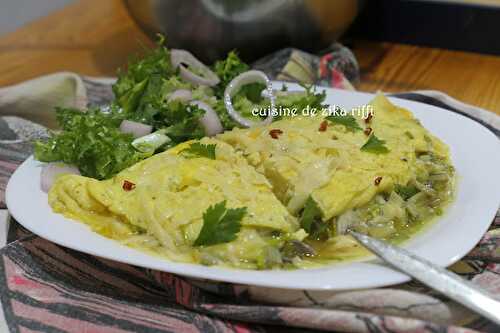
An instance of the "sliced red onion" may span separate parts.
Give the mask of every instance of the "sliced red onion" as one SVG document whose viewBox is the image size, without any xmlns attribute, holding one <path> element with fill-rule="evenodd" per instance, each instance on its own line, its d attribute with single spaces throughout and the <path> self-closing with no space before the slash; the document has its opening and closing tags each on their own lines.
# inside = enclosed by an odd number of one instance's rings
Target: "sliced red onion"
<svg viewBox="0 0 500 333">
<path fill-rule="evenodd" d="M 176 90 L 170 94 L 167 101 L 170 102 L 176 100 L 182 101 L 186 102 L 192 100 L 192 93 L 190 90 L 184 89 L 180 89 Z"/>
<path fill-rule="evenodd" d="M 56 162 L 46 164 L 42 167 L 41 174 L 40 182 L 41 190 L 46 193 L 49 191 L 55 180 L 59 175 L 66 174 L 73 174 L 80 175 L 79 169 L 74 166 L 62 163 Z"/>
<path fill-rule="evenodd" d="M 121 124 L 120 125 L 120 130 L 121 132 L 131 134 L 136 138 L 144 136 L 152 132 L 152 126 L 128 120 L 123 120 Z"/>
<path fill-rule="evenodd" d="M 219 118 L 216 112 L 207 104 L 201 101 L 196 100 L 189 104 L 194 105 L 205 111 L 204 116 L 200 119 L 200 123 L 203 127 L 206 135 L 210 137 L 223 132 L 223 127 Z"/>
<path fill-rule="evenodd" d="M 174 68 L 175 69 L 179 68 L 180 72 L 180 76 L 186 81 L 194 84 L 201 85 L 214 86 L 218 84 L 220 80 L 216 74 L 200 61 L 192 54 L 186 50 L 172 49 L 171 52 L 171 63 Z M 195 69 L 197 73 L 202 73 L 199 75 L 189 69 L 191 68 Z"/>
<path fill-rule="evenodd" d="M 271 123 L 273 119 L 273 111 L 275 111 L 275 97 L 270 80 L 263 71 L 254 70 L 250 70 L 239 75 L 230 82 L 226 88 L 224 95 L 224 102 L 228 113 L 231 118 L 242 126 L 249 127 L 260 125 L 266 125 Z M 234 109 L 232 102 L 232 98 L 244 85 L 258 82 L 266 84 L 266 95 L 269 100 L 271 105 L 270 108 L 271 111 L 266 119 L 263 121 L 256 122 L 245 118 Z"/>
</svg>

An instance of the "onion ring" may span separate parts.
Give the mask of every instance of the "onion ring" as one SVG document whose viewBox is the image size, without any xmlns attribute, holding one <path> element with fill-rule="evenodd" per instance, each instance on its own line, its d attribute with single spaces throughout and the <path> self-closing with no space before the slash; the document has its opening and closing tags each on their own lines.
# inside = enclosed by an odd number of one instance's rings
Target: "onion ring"
<svg viewBox="0 0 500 333">
<path fill-rule="evenodd" d="M 218 76 L 192 54 L 186 50 L 172 49 L 171 52 L 171 63 L 175 70 L 179 67 L 180 75 L 185 81 L 198 85 L 214 86 L 218 84 L 220 80 Z M 203 76 L 197 74 L 190 70 L 190 68 L 193 68 L 203 75 Z"/>
<path fill-rule="evenodd" d="M 41 171 L 40 180 L 40 186 L 42 191 L 46 193 L 49 191 L 57 177 L 62 174 L 72 174 L 81 175 L 77 167 L 57 162 L 51 162 L 53 163 L 48 163 L 43 166 Z"/>
<path fill-rule="evenodd" d="M 239 75 L 232 80 L 225 89 L 224 98 L 224 102 L 228 113 L 231 118 L 239 124 L 246 127 L 251 127 L 259 125 L 267 125 L 271 123 L 273 119 L 273 114 L 275 110 L 275 96 L 273 91 L 271 82 L 264 72 L 256 70 L 250 70 Z M 253 121 L 245 118 L 234 109 L 232 102 L 232 97 L 240 90 L 242 86 L 256 82 L 264 83 L 266 86 L 266 94 L 271 104 L 270 111 L 271 111 L 265 120 L 258 122 Z"/>
<path fill-rule="evenodd" d="M 176 100 L 182 101 L 185 102 L 192 100 L 192 93 L 190 90 L 186 89 L 180 89 L 176 90 L 170 94 L 167 100 L 169 102 Z"/>
<path fill-rule="evenodd" d="M 133 121 L 127 120 L 123 120 L 120 125 L 120 130 L 122 133 L 126 133 L 131 134 L 136 138 L 141 137 L 148 134 L 152 132 L 152 126 Z"/>
<path fill-rule="evenodd" d="M 189 104 L 196 106 L 205 111 L 203 117 L 199 120 L 200 124 L 204 129 L 206 135 L 210 137 L 223 132 L 223 127 L 219 118 L 216 112 L 207 104 L 201 101 L 195 100 Z"/>
</svg>

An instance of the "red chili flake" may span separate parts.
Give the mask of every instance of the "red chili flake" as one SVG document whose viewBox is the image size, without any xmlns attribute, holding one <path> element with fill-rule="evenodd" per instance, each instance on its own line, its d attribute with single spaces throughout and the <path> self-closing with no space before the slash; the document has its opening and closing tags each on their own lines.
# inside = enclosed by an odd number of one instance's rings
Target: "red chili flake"
<svg viewBox="0 0 500 333">
<path fill-rule="evenodd" d="M 134 189 L 136 185 L 133 183 L 129 181 L 125 180 L 124 181 L 122 186 L 123 190 L 128 191 L 130 191 Z"/>
<path fill-rule="evenodd" d="M 367 127 L 364 131 L 364 134 L 368 136 L 371 134 L 372 130 L 372 129 L 371 127 Z"/>
<path fill-rule="evenodd" d="M 366 124 L 370 123 L 373 116 L 373 114 L 371 111 L 365 119 L 365 123 L 368 123 Z"/>
<path fill-rule="evenodd" d="M 283 134 L 283 131 L 279 129 L 273 129 L 269 131 L 269 135 L 274 139 L 278 139 L 279 135 Z"/>
<path fill-rule="evenodd" d="M 328 125 L 328 121 L 324 120 L 320 125 L 318 130 L 321 132 L 323 132 L 327 130 Z"/>
<path fill-rule="evenodd" d="M 382 177 L 380 176 L 376 178 L 375 177 L 374 183 L 377 187 L 380 183 L 382 179 Z"/>
</svg>

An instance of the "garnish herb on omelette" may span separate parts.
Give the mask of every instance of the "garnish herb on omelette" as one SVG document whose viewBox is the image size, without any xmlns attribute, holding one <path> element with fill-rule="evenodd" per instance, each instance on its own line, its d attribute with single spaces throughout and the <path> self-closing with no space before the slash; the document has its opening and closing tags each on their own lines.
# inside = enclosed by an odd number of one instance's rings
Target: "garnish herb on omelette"
<svg viewBox="0 0 500 333">
<path fill-rule="evenodd" d="M 135 248 L 176 261 L 250 269 L 303 268 L 357 257 L 366 253 L 346 232 L 351 229 L 393 242 L 400 242 L 410 237 L 442 212 L 452 198 L 455 177 L 447 146 L 426 130 L 410 112 L 394 105 L 384 95 L 378 95 L 370 104 L 374 111 L 366 119 L 355 113 L 305 116 L 254 115 L 251 110 L 278 107 L 323 109 L 325 93 L 318 94 L 308 87 L 303 92 L 273 91 L 265 74 L 251 70 L 232 52 L 225 59 L 208 68 L 184 50 L 169 50 L 162 45 L 146 57 L 132 62 L 113 87 L 116 99 L 105 109 L 76 110 L 58 109 L 57 114 L 61 129 L 45 142 L 35 143 L 35 158 L 45 162 L 62 162 L 78 167 L 82 175 L 68 174 L 57 177 L 49 192 L 49 203 L 54 211 L 89 225 L 95 232 Z"/>
<path fill-rule="evenodd" d="M 221 202 L 208 208 L 203 215 L 203 225 L 196 239 L 193 244 L 193 246 L 209 246 L 223 243 L 227 243 L 235 240 L 241 228 L 241 224 L 240 222 L 246 213 L 246 207 L 226 209 L 226 201 Z"/>
<path fill-rule="evenodd" d="M 205 145 L 198 142 L 196 142 L 191 144 L 188 148 L 183 149 L 181 152 L 184 156 L 191 157 L 204 157 L 215 160 L 216 159 L 215 154 L 215 152 L 216 144 L 211 144 Z"/>
<path fill-rule="evenodd" d="M 349 114 L 343 115 L 339 115 L 333 114 L 328 116 L 325 119 L 335 124 L 339 124 L 345 126 L 347 130 L 348 129 L 354 131 L 362 130 L 360 126 L 359 126 L 355 117 Z"/>
<path fill-rule="evenodd" d="M 384 154 L 389 152 L 389 150 L 385 145 L 385 141 L 378 138 L 373 134 L 372 134 L 366 142 L 360 149 L 363 151 L 378 154 Z"/>
</svg>

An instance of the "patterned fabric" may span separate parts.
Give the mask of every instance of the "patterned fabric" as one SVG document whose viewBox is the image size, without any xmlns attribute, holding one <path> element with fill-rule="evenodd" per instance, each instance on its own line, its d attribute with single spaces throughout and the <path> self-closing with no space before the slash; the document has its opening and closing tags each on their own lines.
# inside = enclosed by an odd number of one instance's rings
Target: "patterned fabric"
<svg viewBox="0 0 500 333">
<path fill-rule="evenodd" d="M 6 116 L 11 115 L 31 119 L 38 123 L 51 128 L 56 128 L 56 120 L 53 111 L 55 101 L 57 101 L 57 105 L 62 107 L 73 106 L 81 108 L 85 107 L 87 100 L 85 87 L 80 77 L 76 73 L 61 72 L 44 76 L 12 86 L 0 89 L 0 116 Z"/>
<path fill-rule="evenodd" d="M 468 310 L 414 281 L 389 288 L 337 292 L 284 290 L 189 279 L 163 272 L 149 270 L 98 258 L 59 246 L 30 233 L 12 220 L 8 237 L 9 244 L 0 250 L 0 294 L 5 319 L 11 332 L 270 332 L 311 332 L 320 330 L 342 332 L 405 332 L 409 333 L 499 331 L 500 328 L 492 326 Z M 326 85 L 347 89 L 353 88 L 350 82 L 358 81 L 358 65 L 349 50 L 339 45 L 334 45 L 330 51 L 320 58 L 291 48 L 280 51 L 257 62 L 254 67 L 264 70 L 274 78 Z M 3 194 L 8 177 L 31 152 L 31 140 L 48 135 L 44 128 L 28 120 L 10 116 L 0 117 L 0 208 L 4 207 Z M 451 268 L 456 272 L 500 296 L 500 214 L 498 214 L 489 231 L 470 254 Z M 462 104 L 445 96 L 429 92 L 418 92 L 399 96 L 440 106 L 453 112 L 464 113 L 495 131 L 500 131 L 497 117 L 486 111 Z M 76 77 L 84 87 L 83 97 L 89 105 L 105 105 L 112 97 L 109 81 Z M 39 111 L 34 120 L 53 116 L 44 108 Z M 36 101 L 36 90 L 32 90 L 31 100 Z M 43 91 L 44 101 L 52 94 Z"/>
</svg>

